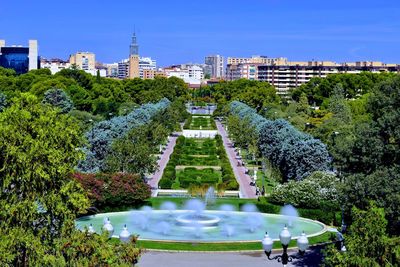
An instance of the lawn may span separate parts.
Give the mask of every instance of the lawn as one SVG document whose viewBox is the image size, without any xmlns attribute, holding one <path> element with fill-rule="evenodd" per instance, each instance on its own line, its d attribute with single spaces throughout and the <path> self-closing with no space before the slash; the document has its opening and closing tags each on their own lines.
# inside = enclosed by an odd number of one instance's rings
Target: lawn
<svg viewBox="0 0 400 267">
<path fill-rule="evenodd" d="M 230 251 L 253 250 L 262 250 L 261 239 L 264 237 L 260 237 L 260 242 L 248 242 L 216 243 L 205 243 L 183 242 L 170 242 L 156 241 L 138 240 L 138 245 L 143 248 L 148 249 L 170 250 L 185 251 Z M 314 245 L 329 242 L 332 238 L 333 233 L 329 232 L 325 232 L 324 234 L 317 236 L 308 238 L 310 245 Z M 282 249 L 281 245 L 279 241 L 275 241 L 273 245 L 273 249 Z M 297 240 L 292 240 L 289 244 L 289 248 L 295 248 Z"/>
</svg>

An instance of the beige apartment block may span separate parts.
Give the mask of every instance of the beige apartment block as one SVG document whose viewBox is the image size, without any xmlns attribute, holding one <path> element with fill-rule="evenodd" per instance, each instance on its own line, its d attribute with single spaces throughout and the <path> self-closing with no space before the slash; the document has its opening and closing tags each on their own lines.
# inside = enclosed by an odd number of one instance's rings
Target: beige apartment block
<svg viewBox="0 0 400 267">
<path fill-rule="evenodd" d="M 94 70 L 95 68 L 95 54 L 90 52 L 77 52 L 76 54 L 70 55 L 70 57 L 69 61 L 71 65 L 76 65 L 78 69 L 85 70 Z"/>
</svg>

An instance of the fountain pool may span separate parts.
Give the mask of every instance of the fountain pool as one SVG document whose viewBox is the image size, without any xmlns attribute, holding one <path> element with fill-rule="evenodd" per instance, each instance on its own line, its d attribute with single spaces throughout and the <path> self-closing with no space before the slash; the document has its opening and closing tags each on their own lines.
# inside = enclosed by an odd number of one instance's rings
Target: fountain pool
<svg viewBox="0 0 400 267">
<path fill-rule="evenodd" d="M 291 231 L 293 238 L 299 237 L 303 230 L 308 237 L 319 235 L 326 231 L 326 226 L 319 222 L 299 217 L 295 218 L 282 215 L 266 214 L 252 211 L 248 212 L 230 211 L 224 210 L 203 210 L 200 215 L 192 210 L 157 210 L 146 209 L 142 210 L 133 210 L 124 212 L 106 213 L 82 217 L 76 221 L 77 228 L 83 230 L 91 224 L 96 232 L 101 233 L 104 220 L 109 219 L 114 228 L 114 235 L 116 238 L 126 225 L 130 233 L 139 235 L 139 239 L 144 240 L 205 242 L 244 242 L 259 241 L 267 230 L 271 239 L 278 239 L 281 230 L 290 220 L 289 230 Z"/>
</svg>

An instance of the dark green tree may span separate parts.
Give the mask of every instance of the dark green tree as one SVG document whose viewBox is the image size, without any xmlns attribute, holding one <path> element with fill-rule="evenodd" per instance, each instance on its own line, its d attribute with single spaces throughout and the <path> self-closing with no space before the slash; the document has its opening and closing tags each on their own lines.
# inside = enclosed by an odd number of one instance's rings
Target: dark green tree
<svg viewBox="0 0 400 267">
<path fill-rule="evenodd" d="M 43 103 L 52 105 L 52 106 L 57 108 L 60 109 L 61 113 L 66 113 L 70 112 L 73 108 L 73 103 L 71 99 L 69 97 L 63 90 L 59 89 L 51 89 L 47 91 L 44 93 Z"/>
</svg>

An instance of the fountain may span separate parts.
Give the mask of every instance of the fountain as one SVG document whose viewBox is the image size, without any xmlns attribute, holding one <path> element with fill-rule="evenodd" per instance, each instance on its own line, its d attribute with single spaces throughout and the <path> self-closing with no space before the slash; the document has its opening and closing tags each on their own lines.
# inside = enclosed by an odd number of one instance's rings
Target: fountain
<svg viewBox="0 0 400 267">
<path fill-rule="evenodd" d="M 258 241 L 267 230 L 271 239 L 278 239 L 280 231 L 284 225 L 289 224 L 291 232 L 295 238 L 300 237 L 304 230 L 308 237 L 321 234 L 326 231 L 326 226 L 319 222 L 298 217 L 295 209 L 291 206 L 285 206 L 282 210 L 282 214 L 268 214 L 260 213 L 254 204 L 246 204 L 241 207 L 241 211 L 236 211 L 232 205 L 225 204 L 220 206 L 218 210 L 206 210 L 206 204 L 211 199 L 207 197 L 204 201 L 197 199 L 189 199 L 185 204 L 183 209 L 177 209 L 175 204 L 171 202 L 166 202 L 161 205 L 161 209 L 155 211 L 150 207 L 144 207 L 139 210 L 133 210 L 122 212 L 98 214 L 79 218 L 76 222 L 77 228 L 83 230 L 88 229 L 92 232 L 100 233 L 104 227 L 114 238 L 120 235 L 113 235 L 115 229 L 122 230 L 121 237 L 126 239 L 130 234 L 139 235 L 141 240 L 155 240 L 201 242 L 228 242 Z"/>
<path fill-rule="evenodd" d="M 286 205 L 284 205 L 281 209 L 280 214 L 286 216 L 288 221 L 287 222 L 287 226 L 289 227 L 293 227 L 293 222 L 296 221 L 299 216 L 297 210 L 292 205 L 288 204 Z"/>
<path fill-rule="evenodd" d="M 205 206 L 211 205 L 215 204 L 215 199 L 216 197 L 214 187 L 209 187 L 205 195 Z"/>
</svg>

